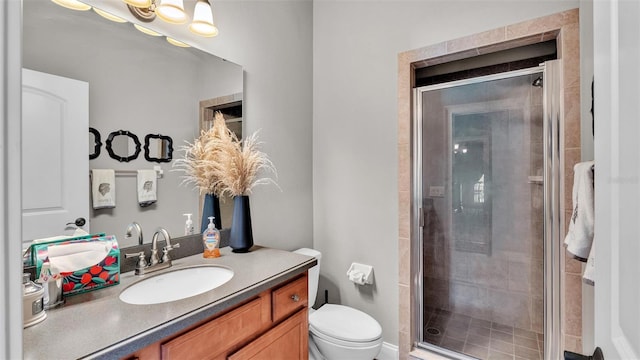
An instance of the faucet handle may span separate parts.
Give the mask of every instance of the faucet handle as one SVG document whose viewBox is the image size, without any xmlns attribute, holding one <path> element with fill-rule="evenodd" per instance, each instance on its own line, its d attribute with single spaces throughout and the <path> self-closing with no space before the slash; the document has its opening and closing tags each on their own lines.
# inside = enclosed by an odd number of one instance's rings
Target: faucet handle
<svg viewBox="0 0 640 360">
<path fill-rule="evenodd" d="M 170 245 L 163 248 L 163 251 L 162 262 L 170 262 L 171 260 L 170 256 L 169 255 L 169 251 L 174 250 L 172 249 L 178 248 L 180 247 L 180 243 L 176 243 L 171 245 Z"/>
<path fill-rule="evenodd" d="M 147 266 L 147 262 L 145 258 L 145 254 L 143 250 L 139 252 L 133 253 L 125 253 L 125 258 L 138 257 L 138 260 L 136 264 L 136 271 L 137 271 L 146 267 Z"/>
</svg>

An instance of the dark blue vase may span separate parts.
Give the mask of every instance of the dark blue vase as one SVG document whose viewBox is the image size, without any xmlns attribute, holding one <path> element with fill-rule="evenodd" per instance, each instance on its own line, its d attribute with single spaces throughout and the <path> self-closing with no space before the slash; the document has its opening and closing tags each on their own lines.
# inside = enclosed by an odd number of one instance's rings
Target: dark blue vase
<svg viewBox="0 0 640 360">
<path fill-rule="evenodd" d="M 206 194 L 204 200 L 202 215 L 200 235 L 207 229 L 209 221 L 207 217 L 213 216 L 216 229 L 221 230 L 220 202 L 218 197 L 212 194 Z"/>
<path fill-rule="evenodd" d="M 231 230 L 230 233 L 230 247 L 232 248 L 232 252 L 237 253 L 247 253 L 253 245 L 253 241 L 251 219 L 249 197 L 247 196 L 236 196 L 234 199 L 234 207 Z"/>
</svg>

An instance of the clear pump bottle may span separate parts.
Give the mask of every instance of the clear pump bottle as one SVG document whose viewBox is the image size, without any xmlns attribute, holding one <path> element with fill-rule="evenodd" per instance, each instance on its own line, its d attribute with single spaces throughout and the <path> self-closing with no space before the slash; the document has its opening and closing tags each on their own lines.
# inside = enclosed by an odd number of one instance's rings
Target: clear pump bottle
<svg viewBox="0 0 640 360">
<path fill-rule="evenodd" d="M 220 257 L 219 243 L 220 241 L 220 232 L 215 227 L 213 221 L 214 217 L 208 217 L 209 221 L 208 227 L 203 233 L 203 241 L 204 247 L 203 258 L 215 258 Z"/>
</svg>

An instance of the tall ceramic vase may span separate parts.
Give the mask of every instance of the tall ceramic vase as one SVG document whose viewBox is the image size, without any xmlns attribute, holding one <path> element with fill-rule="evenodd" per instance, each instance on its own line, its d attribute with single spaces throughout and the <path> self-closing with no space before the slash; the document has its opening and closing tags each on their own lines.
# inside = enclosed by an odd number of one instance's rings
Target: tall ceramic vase
<svg viewBox="0 0 640 360">
<path fill-rule="evenodd" d="M 249 197 L 247 196 L 236 196 L 234 199 L 234 207 L 230 237 L 230 246 L 235 253 L 247 253 L 253 245 L 253 241 L 251 219 Z"/>
<path fill-rule="evenodd" d="M 200 235 L 207 229 L 209 221 L 208 222 L 208 217 L 212 216 L 215 218 L 214 223 L 217 229 L 221 229 L 220 203 L 219 199 L 216 195 L 210 194 L 206 194 L 204 200 L 202 215 L 201 224 Z"/>
</svg>

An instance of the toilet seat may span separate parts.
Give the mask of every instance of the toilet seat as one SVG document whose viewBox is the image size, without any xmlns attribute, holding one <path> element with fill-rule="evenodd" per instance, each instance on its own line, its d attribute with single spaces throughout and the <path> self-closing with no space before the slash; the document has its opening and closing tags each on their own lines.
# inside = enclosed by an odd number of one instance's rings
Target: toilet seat
<svg viewBox="0 0 640 360">
<path fill-rule="evenodd" d="M 374 318 L 363 312 L 347 306 L 332 304 L 325 304 L 321 308 L 309 315 L 309 329 L 312 334 L 329 342 L 339 345 L 355 347 L 368 347 L 381 341 L 382 331 L 380 324 Z"/>
</svg>

